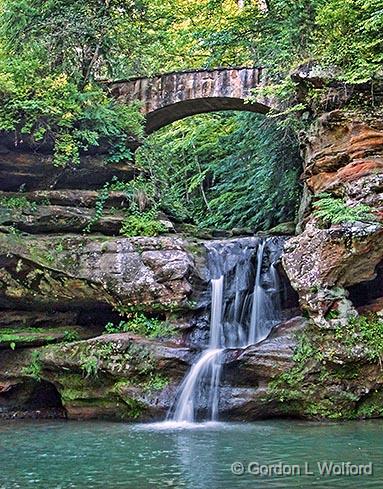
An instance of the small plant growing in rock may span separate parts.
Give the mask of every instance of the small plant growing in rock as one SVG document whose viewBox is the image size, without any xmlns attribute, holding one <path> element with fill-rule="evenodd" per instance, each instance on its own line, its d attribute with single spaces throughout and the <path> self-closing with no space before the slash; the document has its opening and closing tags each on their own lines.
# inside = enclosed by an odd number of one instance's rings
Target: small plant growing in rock
<svg viewBox="0 0 383 489">
<path fill-rule="evenodd" d="M 95 212 L 93 216 L 90 221 L 84 229 L 84 233 L 89 233 L 92 229 L 95 224 L 97 224 L 103 215 L 104 211 L 104 207 L 106 203 L 109 198 L 109 185 L 110 184 L 106 183 L 99 192 L 95 205 Z"/>
<path fill-rule="evenodd" d="M 341 312 L 335 309 L 333 310 L 328 311 L 326 315 L 325 314 L 325 319 L 327 320 L 331 320 L 339 318 Z"/>
<path fill-rule="evenodd" d="M 42 365 L 40 357 L 40 352 L 36 350 L 32 351 L 30 364 L 22 369 L 22 373 L 25 375 L 29 376 L 38 381 L 40 381 L 41 377 Z"/>
<path fill-rule="evenodd" d="M 373 213 L 373 209 L 369 206 L 364 204 L 358 204 L 352 207 L 348 205 L 340 198 L 335 197 L 328 193 L 322 193 L 317 196 L 318 200 L 314 204 L 314 210 L 313 215 L 321 220 L 321 222 L 326 225 L 348 223 L 359 221 L 366 222 L 375 222 L 377 219 Z"/>
<path fill-rule="evenodd" d="M 99 367 L 99 362 L 97 357 L 95 356 L 91 356 L 81 355 L 80 360 L 81 364 L 80 365 L 81 369 L 85 375 L 86 378 L 91 377 L 96 377 L 98 373 Z"/>
<path fill-rule="evenodd" d="M 126 405 L 128 409 L 127 414 L 129 418 L 131 418 L 135 419 L 141 416 L 144 406 L 141 402 L 136 399 L 130 398 L 128 398 L 123 399 L 123 400 Z"/>
<path fill-rule="evenodd" d="M 151 374 L 148 381 L 144 386 L 144 390 L 151 391 L 156 391 L 164 389 L 169 383 L 169 379 L 166 377 L 160 374 Z"/>
<path fill-rule="evenodd" d="M 15 211 L 18 210 L 25 210 L 36 211 L 37 207 L 36 203 L 30 201 L 24 196 L 12 196 L 10 197 L 4 197 L 0 198 L 0 207 L 4 207 Z"/>
<path fill-rule="evenodd" d="M 136 313 L 130 313 L 128 320 L 124 320 L 117 324 L 115 324 L 110 322 L 105 325 L 105 333 L 109 334 L 113 333 L 130 332 L 145 336 L 152 338 L 169 337 L 175 334 L 175 331 L 173 327 L 164 321 L 154 318 L 148 318 L 142 313 L 134 312 Z"/>
<path fill-rule="evenodd" d="M 153 373 L 156 367 L 155 359 L 150 349 L 143 345 L 131 344 L 128 350 L 125 355 L 126 361 L 130 362 L 136 366 L 137 372 L 139 375 L 146 376 Z"/>
<path fill-rule="evenodd" d="M 121 181 L 114 177 L 100 189 L 95 205 L 95 213 L 87 225 L 84 229 L 86 233 L 90 232 L 95 224 L 101 219 L 104 213 L 105 207 L 110 196 L 110 192 L 116 191 L 123 192 L 129 201 L 129 205 L 125 210 L 127 214 L 123 222 L 121 230 L 121 234 L 128 237 L 139 236 L 155 236 L 167 229 L 158 221 L 156 210 L 157 206 L 156 201 L 156 191 L 154 185 L 140 176 L 128 182 Z M 113 208 L 108 211 L 114 214 L 117 209 Z"/>
<path fill-rule="evenodd" d="M 63 341 L 66 342 L 71 342 L 78 341 L 80 338 L 80 336 L 78 332 L 76 331 L 68 331 L 68 330 L 64 332 Z"/>
</svg>

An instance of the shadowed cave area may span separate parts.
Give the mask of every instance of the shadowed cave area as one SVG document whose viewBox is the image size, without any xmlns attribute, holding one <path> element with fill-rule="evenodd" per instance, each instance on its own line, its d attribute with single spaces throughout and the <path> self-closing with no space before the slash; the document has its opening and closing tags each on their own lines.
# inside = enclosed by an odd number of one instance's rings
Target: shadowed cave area
<svg viewBox="0 0 383 489">
<path fill-rule="evenodd" d="M 61 397 L 54 385 L 47 381 L 32 380 L 21 383 L 13 384 L 4 387 L 0 394 L 0 402 L 2 407 L 0 413 L 0 418 L 66 418 L 66 412 L 62 402 Z"/>
<path fill-rule="evenodd" d="M 376 277 L 372 280 L 356 284 L 348 288 L 349 294 L 349 298 L 353 304 L 357 308 L 363 308 L 370 306 L 371 312 L 374 312 L 374 305 L 379 303 L 383 301 L 383 260 L 376 266 Z"/>
</svg>

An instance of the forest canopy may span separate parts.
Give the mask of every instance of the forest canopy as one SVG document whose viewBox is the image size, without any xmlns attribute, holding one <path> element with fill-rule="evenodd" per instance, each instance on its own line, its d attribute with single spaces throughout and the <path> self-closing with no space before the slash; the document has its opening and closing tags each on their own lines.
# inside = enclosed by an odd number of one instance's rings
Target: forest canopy
<svg viewBox="0 0 383 489">
<path fill-rule="evenodd" d="M 107 158 L 114 162 L 134 160 L 126 140 L 132 136 L 144 142 L 143 119 L 137 106 L 122 106 L 113 101 L 105 88 L 104 81 L 192 68 L 209 68 L 221 66 L 264 66 L 277 85 L 290 77 L 291 72 L 304 62 L 314 61 L 344 83 L 362 83 L 382 76 L 383 46 L 383 1 L 376 0 L 271 0 L 267 2 L 224 0 L 83 0 L 0 0 L 0 131 L 13 132 L 16 140 L 28 137 L 34 148 L 51 147 L 54 152 L 54 164 L 60 166 L 79 164 L 81 152 L 98 147 L 108 148 Z M 160 209 L 177 219 L 205 226 L 225 227 L 244 226 L 266 229 L 280 222 L 294 219 L 299 193 L 300 164 L 296 132 L 293 124 L 282 118 L 264 119 L 252 114 L 213 114 L 180 121 L 147 138 L 136 159 L 136 164 L 149 188 L 156 190 Z"/>
</svg>

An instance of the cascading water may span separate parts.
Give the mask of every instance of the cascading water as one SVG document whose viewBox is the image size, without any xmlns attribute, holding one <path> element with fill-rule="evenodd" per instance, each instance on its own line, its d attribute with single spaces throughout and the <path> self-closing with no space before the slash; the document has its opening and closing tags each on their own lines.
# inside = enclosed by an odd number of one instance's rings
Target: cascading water
<svg viewBox="0 0 383 489">
<path fill-rule="evenodd" d="M 218 413 L 218 392 L 221 364 L 221 356 L 224 350 L 221 346 L 222 330 L 222 320 L 223 290 L 224 278 L 222 274 L 219 278 L 211 279 L 212 292 L 210 338 L 209 347 L 204 351 L 199 359 L 192 367 L 185 379 L 180 388 L 180 395 L 172 417 L 173 421 L 181 421 L 194 422 L 195 416 L 197 394 L 196 389 L 201 381 L 208 377 L 209 381 L 209 397 L 208 404 L 210 412 L 210 419 L 215 420 Z"/>
<path fill-rule="evenodd" d="M 178 422 L 194 422 L 200 410 L 206 413 L 206 418 L 213 421 L 218 418 L 219 396 L 219 385 L 225 348 L 242 348 L 259 342 L 266 338 L 275 324 L 280 321 L 280 295 L 278 274 L 275 263 L 281 255 L 283 240 L 279 238 L 262 239 L 258 238 L 245 238 L 241 240 L 224 242 L 213 242 L 208 245 L 208 262 L 211 278 L 211 298 L 210 337 L 208 346 L 191 368 L 180 386 L 176 400 L 168 415 L 168 419 Z"/>
</svg>

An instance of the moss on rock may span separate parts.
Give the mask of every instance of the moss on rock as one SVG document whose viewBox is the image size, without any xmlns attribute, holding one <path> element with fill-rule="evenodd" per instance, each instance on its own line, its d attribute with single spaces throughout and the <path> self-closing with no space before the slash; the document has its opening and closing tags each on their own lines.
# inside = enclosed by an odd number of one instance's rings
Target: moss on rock
<svg viewBox="0 0 383 489">
<path fill-rule="evenodd" d="M 299 341 L 293 357 L 294 364 L 291 369 L 281 374 L 269 383 L 269 389 L 266 399 L 276 402 L 282 412 L 307 418 L 351 419 L 378 415 L 383 412 L 382 397 L 380 393 L 383 388 L 383 372 L 381 366 L 381 361 L 383 354 L 383 320 L 376 315 L 351 317 L 345 325 L 340 324 L 326 330 L 317 328 L 313 323 L 304 333 L 299 333 Z M 379 393 L 369 397 L 371 391 Z"/>
</svg>

